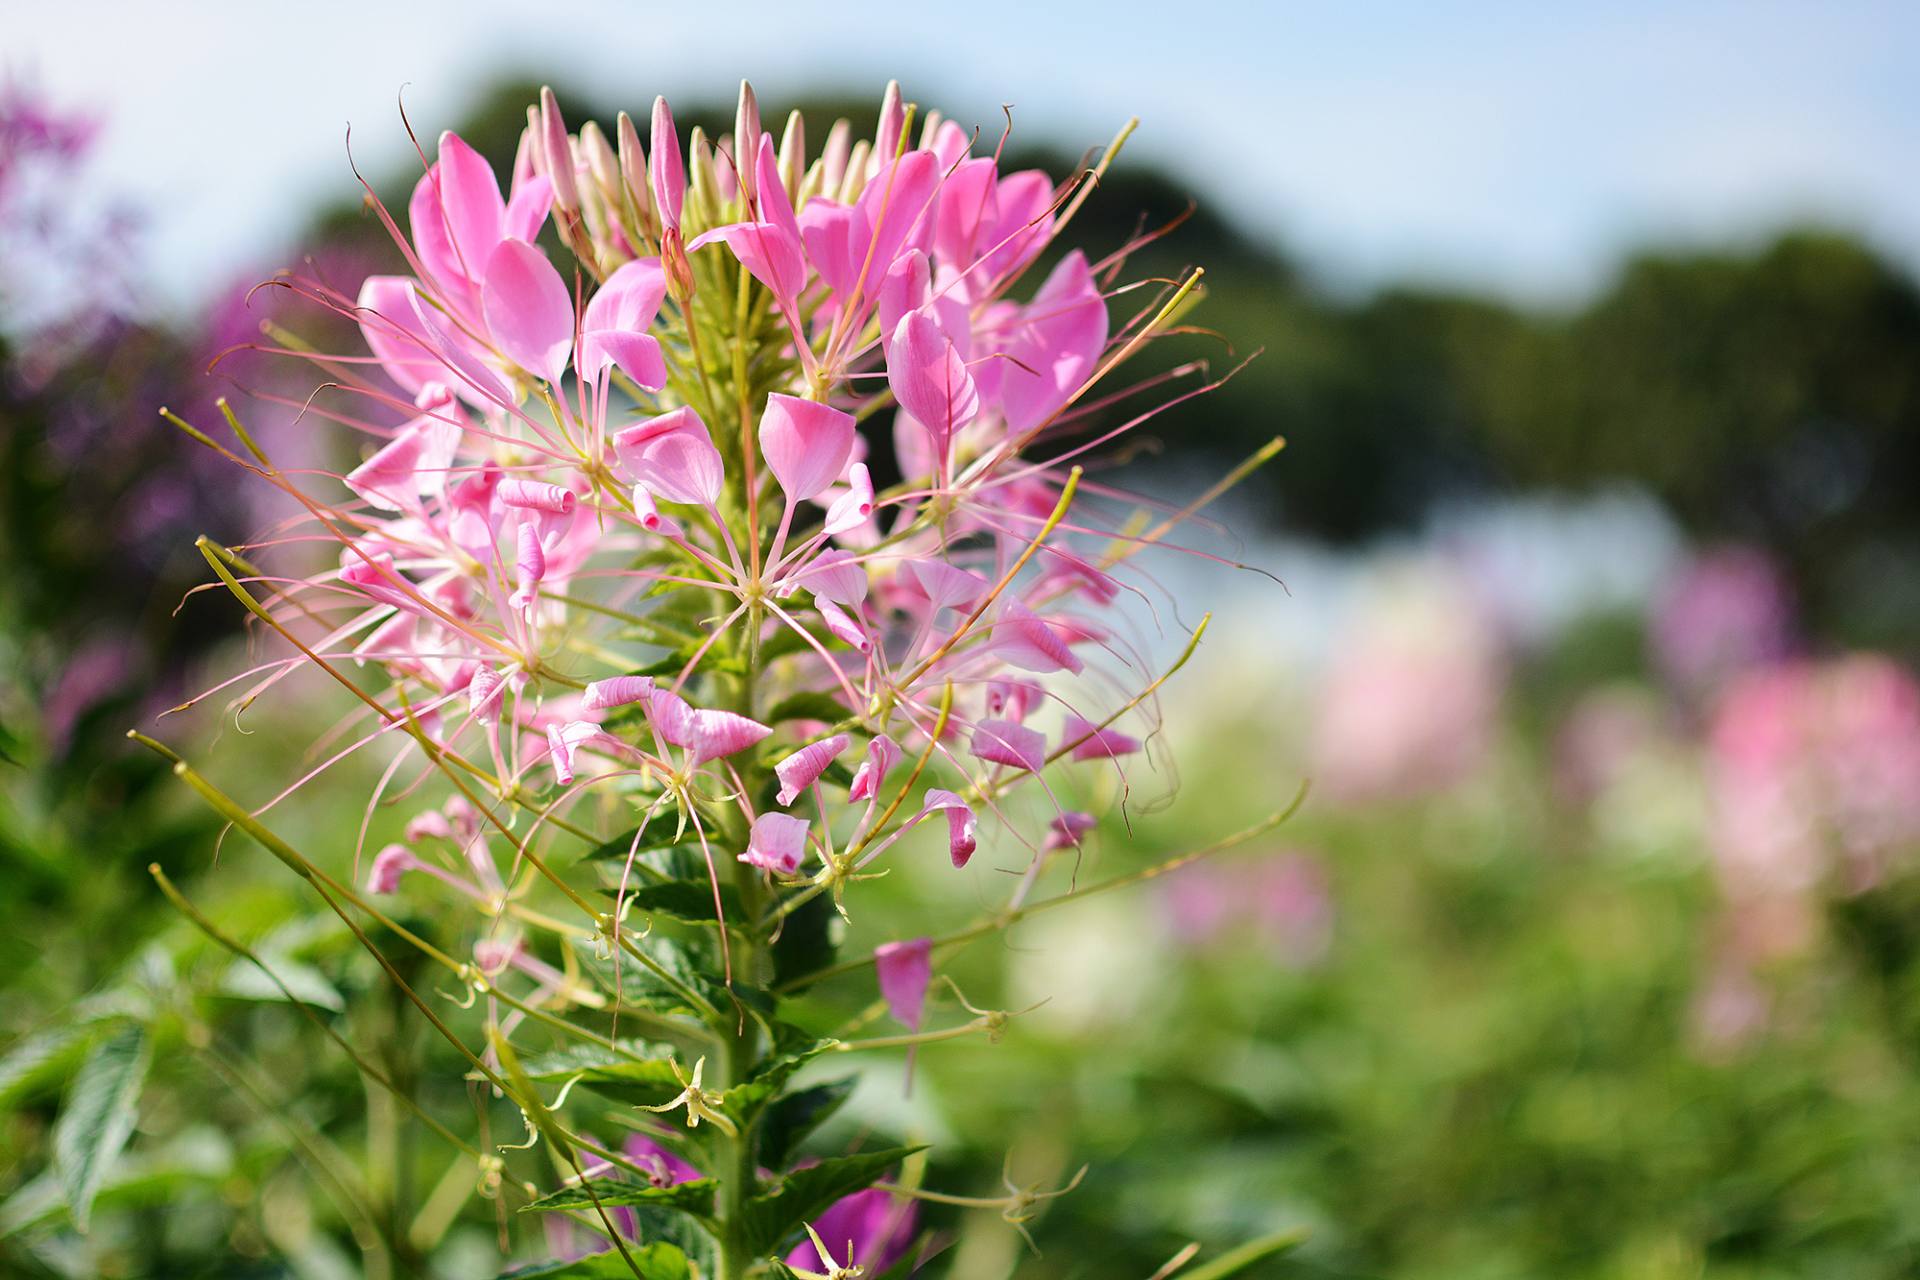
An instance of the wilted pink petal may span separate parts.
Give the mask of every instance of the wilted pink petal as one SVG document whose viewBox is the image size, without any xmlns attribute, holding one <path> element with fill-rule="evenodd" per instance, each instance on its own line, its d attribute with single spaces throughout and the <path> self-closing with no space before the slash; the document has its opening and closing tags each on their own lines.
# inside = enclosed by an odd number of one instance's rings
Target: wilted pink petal
<svg viewBox="0 0 1920 1280">
<path fill-rule="evenodd" d="M 833 761 L 850 744 L 848 734 L 840 733 L 803 747 L 779 761 L 774 768 L 781 785 L 776 797 L 778 803 L 784 806 L 789 805 L 804 790 L 813 784 Z"/>
<path fill-rule="evenodd" d="M 386 895 L 396 892 L 403 875 L 417 865 L 418 860 L 409 850 L 399 844 L 389 844 L 374 859 L 367 881 L 369 892 Z"/>
<path fill-rule="evenodd" d="M 546 558 L 537 526 L 528 520 L 518 526 L 516 538 L 516 589 L 510 599 L 515 608 L 528 608 L 537 596 L 539 584 L 546 574 Z"/>
<path fill-rule="evenodd" d="M 1086 835 L 1098 825 L 1096 817 L 1088 813 L 1077 811 L 1059 813 L 1051 822 L 1042 846 L 1044 852 L 1078 847 Z"/>
<path fill-rule="evenodd" d="M 519 240 L 504 239 L 497 245 L 487 263 L 481 298 L 488 331 L 500 350 L 514 363 L 551 384 L 558 382 L 567 364 L 574 337 L 574 310 L 563 278 L 538 248 Z"/>
<path fill-rule="evenodd" d="M 880 944 L 874 952 L 878 985 L 894 1019 L 916 1032 L 921 1029 L 924 1019 L 924 1005 L 931 977 L 931 938 L 922 938 Z"/>
<path fill-rule="evenodd" d="M 829 633 L 862 654 L 870 653 L 873 647 L 871 638 L 858 622 L 824 596 L 816 596 L 815 607 Z"/>
<path fill-rule="evenodd" d="M 518 479 L 502 479 L 495 490 L 498 500 L 505 506 L 554 514 L 569 514 L 577 506 L 577 494 L 559 485 Z"/>
<path fill-rule="evenodd" d="M 747 850 L 738 856 L 738 860 L 779 874 L 790 875 L 797 871 L 805 858 L 809 824 L 803 819 L 776 812 L 760 814 L 753 822 Z"/>
<path fill-rule="evenodd" d="M 1046 743 L 1043 735 L 1014 721 L 1004 720 L 982 720 L 976 727 L 971 740 L 971 753 L 976 757 L 987 761 L 1038 772 L 1045 763 Z"/>
<path fill-rule="evenodd" d="M 586 710 L 606 710 L 643 701 L 652 697 L 655 687 L 652 677 L 639 675 L 622 675 L 591 682 L 584 691 L 581 704 Z"/>
<path fill-rule="evenodd" d="M 957 868 L 964 867 L 977 847 L 976 820 L 971 806 L 954 793 L 941 789 L 929 789 L 919 817 L 925 817 L 936 811 L 945 812 L 949 826 L 949 847 L 952 864 Z"/>
<path fill-rule="evenodd" d="M 879 735 L 869 741 L 866 760 L 858 767 L 849 790 L 849 801 L 869 800 L 876 795 L 888 772 L 903 757 L 900 748 L 887 736 Z"/>
<path fill-rule="evenodd" d="M 1067 719 L 1062 739 L 1065 743 L 1077 743 L 1072 750 L 1072 760 L 1079 761 L 1115 757 L 1136 752 L 1140 749 L 1140 742 L 1131 736 L 1110 728 L 1103 729 L 1080 717 L 1070 715 Z"/>
<path fill-rule="evenodd" d="M 560 726 L 548 726 L 547 739 L 556 779 L 562 785 L 571 785 L 575 779 L 575 755 L 582 745 L 604 735 L 598 724 L 584 721 L 572 721 Z"/>
<path fill-rule="evenodd" d="M 791 505 L 816 497 L 838 479 L 848 466 L 856 432 L 854 417 L 822 403 L 776 393 L 770 395 L 758 429 L 761 451 Z"/>
<path fill-rule="evenodd" d="M 724 463 L 699 415 L 690 407 L 683 407 L 618 432 L 613 437 L 614 448 L 626 473 L 662 501 L 706 506 L 716 502 L 725 484 Z"/>
<path fill-rule="evenodd" d="M 500 723 L 505 683 L 502 677 L 491 667 L 481 666 L 474 673 L 468 685 L 469 712 L 480 723 L 494 725 Z"/>
<path fill-rule="evenodd" d="M 855 463 L 849 471 L 849 489 L 834 501 L 826 513 L 823 530 L 829 537 L 860 526 L 872 518 L 874 507 L 874 491 L 868 467 L 861 463 Z"/>
</svg>

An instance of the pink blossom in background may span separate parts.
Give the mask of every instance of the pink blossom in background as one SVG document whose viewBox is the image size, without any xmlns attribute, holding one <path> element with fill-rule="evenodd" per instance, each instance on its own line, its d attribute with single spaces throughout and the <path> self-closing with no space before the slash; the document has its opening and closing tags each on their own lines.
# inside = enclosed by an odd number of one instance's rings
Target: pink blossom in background
<svg viewBox="0 0 1920 1280">
<path fill-rule="evenodd" d="M 1166 922 L 1177 941 L 1199 949 L 1250 935 L 1273 948 L 1282 964 L 1301 969 L 1321 961 L 1332 941 L 1335 909 L 1323 866 L 1316 856 L 1303 852 L 1285 852 L 1249 862 L 1204 862 L 1185 867 L 1167 876 L 1161 893 Z"/>
<path fill-rule="evenodd" d="M 1752 672 L 1733 681 L 1715 709 L 1709 735 L 1709 773 L 1713 821 L 1712 849 L 1721 878 L 1732 895 L 1805 891 L 1824 879 L 1843 892 L 1869 888 L 1881 879 L 1893 861 L 1920 848 L 1920 686 L 1908 671 L 1884 656 L 1861 654 L 1825 662 L 1795 662 Z"/>
<path fill-rule="evenodd" d="M 1394 583 L 1390 593 L 1371 603 L 1342 640 L 1323 682 L 1310 739 L 1311 773 L 1318 797 L 1348 806 L 1446 791 L 1473 776 L 1486 757 L 1494 739 L 1506 675 L 1505 662 L 1495 630 L 1465 585 L 1446 575 L 1422 573 Z"/>
<path fill-rule="evenodd" d="M 812 1222 L 812 1226 L 836 1261 L 844 1267 L 863 1267 L 866 1276 L 876 1276 L 902 1259 L 914 1240 L 918 1217 L 915 1201 L 875 1187 L 842 1198 Z M 787 1267 L 823 1273 L 827 1265 L 809 1240 L 796 1247 L 785 1259 Z"/>
<path fill-rule="evenodd" d="M 1640 685 L 1622 685 L 1592 689 L 1582 695 L 1558 727 L 1553 744 L 1553 776 L 1556 791 L 1565 802 L 1584 808 L 1612 788 L 1632 767 L 1661 749 L 1668 742 L 1667 715 L 1659 700 Z"/>
<path fill-rule="evenodd" d="M 1746 669 L 1785 658 L 1794 648 L 1794 609 L 1791 591 L 1777 565 L 1758 549 L 1735 546 L 1707 551 L 1683 565 L 1660 593 L 1649 616 L 1649 640 L 1655 665 L 1676 689 L 1691 697 L 1709 696 Z"/>
</svg>

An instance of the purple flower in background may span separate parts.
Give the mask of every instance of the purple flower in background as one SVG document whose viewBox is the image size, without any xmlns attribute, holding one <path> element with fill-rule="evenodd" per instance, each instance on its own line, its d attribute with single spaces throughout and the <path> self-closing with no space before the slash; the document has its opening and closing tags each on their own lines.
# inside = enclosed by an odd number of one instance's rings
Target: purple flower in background
<svg viewBox="0 0 1920 1280">
<path fill-rule="evenodd" d="M 1189 947 L 1204 948 L 1228 938 L 1250 935 L 1273 948 L 1280 963 L 1292 968 L 1307 968 L 1324 958 L 1333 936 L 1334 904 L 1320 859 L 1306 852 L 1283 852 L 1249 863 L 1196 863 L 1166 876 L 1162 897 L 1167 923 L 1175 938 Z"/>
<path fill-rule="evenodd" d="M 822 1242 L 844 1268 L 863 1267 L 867 1276 L 880 1274 L 904 1257 L 913 1240 L 917 1224 L 917 1205 L 912 1200 L 881 1189 L 867 1189 L 840 1199 L 810 1224 Z M 795 1248 L 784 1260 L 789 1268 L 818 1272 L 828 1265 L 810 1241 Z"/>
<path fill-rule="evenodd" d="M 1657 597 L 1649 623 L 1649 638 L 1656 666 L 1677 690 L 1692 697 L 1708 697 L 1736 675 L 1755 666 L 1782 659 L 1793 650 L 1793 595 L 1775 563 L 1758 549 L 1735 546 L 1710 550 L 1684 565 Z"/>
</svg>

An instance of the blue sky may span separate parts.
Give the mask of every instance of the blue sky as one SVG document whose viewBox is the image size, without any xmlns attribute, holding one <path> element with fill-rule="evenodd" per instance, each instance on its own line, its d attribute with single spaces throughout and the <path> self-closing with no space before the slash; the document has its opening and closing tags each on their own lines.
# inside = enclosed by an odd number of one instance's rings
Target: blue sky
<svg viewBox="0 0 1920 1280">
<path fill-rule="evenodd" d="M 1016 124 L 1076 144 L 1099 144 L 1131 113 L 1143 117 L 1136 154 L 1164 163 L 1260 236 L 1276 238 L 1333 286 L 1351 290 L 1410 275 L 1549 301 L 1577 296 L 1600 280 L 1624 248 L 1651 238 L 1697 242 L 1759 235 L 1794 217 L 1812 216 L 1859 230 L 1915 267 L 1920 254 L 1920 5 L 1813 3 L 1420 4 L 1406 0 L 1314 5 L 981 0 L 948 6 L 865 0 L 809 8 L 796 4 L 499 3 L 115 3 L 63 0 L 8 6 L 0 66 L 37 82 L 59 101 L 106 112 L 102 179 L 150 208 L 156 296 L 184 304 L 274 265 L 285 238 L 315 201 L 354 196 L 342 140 L 351 121 L 358 158 L 377 167 L 402 163 L 407 147 L 393 104 L 401 87 L 423 133 L 453 122 L 492 76 L 549 73 L 643 107 L 655 92 L 703 97 L 747 74 L 770 110 L 804 89 L 903 81 L 913 99 L 992 124 L 1003 101 L 1016 103 Z"/>
</svg>

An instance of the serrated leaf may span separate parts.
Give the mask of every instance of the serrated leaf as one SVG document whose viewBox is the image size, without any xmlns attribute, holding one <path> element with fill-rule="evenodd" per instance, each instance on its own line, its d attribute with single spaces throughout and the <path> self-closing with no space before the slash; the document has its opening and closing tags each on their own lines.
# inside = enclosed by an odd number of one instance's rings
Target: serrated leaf
<svg viewBox="0 0 1920 1280">
<path fill-rule="evenodd" d="M 924 1148 L 923 1144 L 832 1158 L 789 1173 L 774 1190 L 750 1197 L 742 1207 L 740 1228 L 747 1241 L 748 1251 L 757 1256 L 772 1251 L 787 1237 L 843 1197 L 870 1186 L 890 1166 Z"/>
<path fill-rule="evenodd" d="M 261 956 L 297 1001 L 334 1012 L 344 1010 L 344 1000 L 325 975 L 311 965 L 281 956 L 267 956 Z M 222 977 L 219 989 L 222 995 L 238 999 L 285 1002 L 288 994 L 252 960 L 235 960 Z"/>
<path fill-rule="evenodd" d="M 857 1082 L 852 1076 L 813 1086 L 777 1098 L 767 1107 L 759 1126 L 759 1160 L 766 1167 L 781 1168 L 788 1164 L 795 1150 L 813 1130 L 826 1121 L 850 1096 Z"/>
<path fill-rule="evenodd" d="M 76 1226 L 83 1234 L 88 1228 L 93 1201 L 109 1168 L 133 1131 L 138 1098 L 151 1060 L 151 1045 L 145 1026 L 131 1023 L 93 1046 L 76 1076 L 52 1132 L 54 1164 Z"/>
<path fill-rule="evenodd" d="M 634 1280 L 636 1266 L 641 1280 L 691 1280 L 692 1272 L 684 1253 L 671 1244 L 658 1242 L 642 1246 L 628 1245 L 627 1257 L 632 1259 L 632 1267 L 617 1249 L 574 1260 L 539 1263 L 501 1273 L 496 1280 Z"/>
<path fill-rule="evenodd" d="M 84 1052 L 86 1044 L 97 1028 L 84 1022 L 56 1026 L 17 1041 L 0 1060 L 0 1107 L 10 1106 L 21 1099 L 31 1097 L 66 1076 L 70 1067 Z"/>
<path fill-rule="evenodd" d="M 610 1178 L 590 1179 L 591 1186 L 575 1185 L 565 1187 L 524 1206 L 519 1212 L 530 1213 L 580 1209 L 592 1210 L 597 1196 L 599 1205 L 606 1207 L 648 1206 L 669 1209 L 688 1214 L 704 1221 L 711 1220 L 717 1182 L 709 1177 L 665 1186 Z"/>
<path fill-rule="evenodd" d="M 1218 1258 L 1182 1275 L 1179 1280 L 1222 1280 L 1239 1274 L 1254 1264 L 1298 1247 L 1306 1240 L 1308 1234 L 1305 1228 L 1292 1228 L 1241 1245 Z"/>
<path fill-rule="evenodd" d="M 769 725 L 796 719 L 819 720 L 831 725 L 847 718 L 850 713 L 846 707 L 831 695 L 815 690 L 795 693 L 782 700 L 770 709 L 762 719 Z"/>
</svg>

